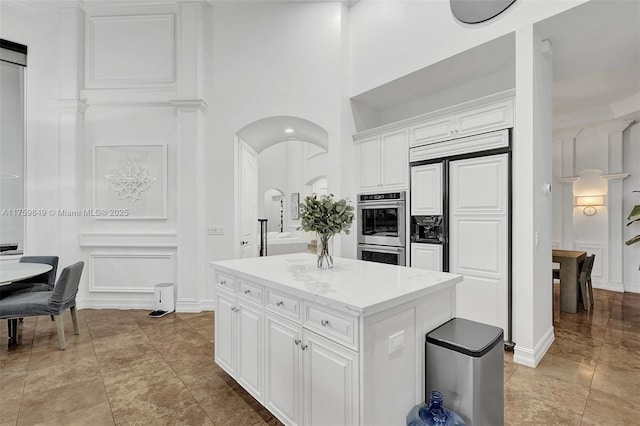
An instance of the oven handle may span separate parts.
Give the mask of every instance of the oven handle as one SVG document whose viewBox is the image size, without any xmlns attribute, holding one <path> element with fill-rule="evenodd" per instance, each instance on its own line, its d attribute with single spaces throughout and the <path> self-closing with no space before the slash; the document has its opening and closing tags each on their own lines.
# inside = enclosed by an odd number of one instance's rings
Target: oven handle
<svg viewBox="0 0 640 426">
<path fill-rule="evenodd" d="M 368 250 L 382 253 L 401 254 L 405 252 L 405 250 L 403 247 L 381 246 L 377 245 L 373 245 L 359 244 L 358 247 L 361 250 Z"/>
<path fill-rule="evenodd" d="M 405 203 L 404 201 L 391 201 L 389 202 L 380 201 L 376 202 L 362 202 L 358 203 L 358 207 L 362 209 L 366 208 L 367 209 L 377 208 L 381 207 L 385 208 L 392 207 L 402 207 L 406 204 Z"/>
</svg>

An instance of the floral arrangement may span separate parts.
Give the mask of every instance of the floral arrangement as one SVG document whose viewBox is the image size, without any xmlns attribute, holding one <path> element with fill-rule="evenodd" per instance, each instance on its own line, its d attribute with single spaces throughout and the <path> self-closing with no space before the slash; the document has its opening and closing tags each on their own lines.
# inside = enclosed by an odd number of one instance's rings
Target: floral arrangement
<svg viewBox="0 0 640 426">
<path fill-rule="evenodd" d="M 640 221 L 640 205 L 635 205 L 628 217 L 629 218 L 627 218 L 630 222 L 626 225 L 629 226 L 634 223 Z M 640 234 L 639 234 L 626 241 L 625 244 L 627 245 L 631 245 L 640 242 Z M 638 191 L 633 191 L 636 192 Z"/>
<path fill-rule="evenodd" d="M 333 259 L 329 252 L 329 239 L 336 234 L 343 232 L 349 234 L 349 230 L 354 218 L 353 208 L 346 199 L 334 200 L 333 194 L 319 196 L 315 195 L 305 197 L 304 203 L 301 206 L 301 227 L 297 229 L 302 229 L 307 232 L 317 232 L 319 240 L 318 244 L 318 267 L 326 267 L 331 268 L 333 265 Z"/>
</svg>

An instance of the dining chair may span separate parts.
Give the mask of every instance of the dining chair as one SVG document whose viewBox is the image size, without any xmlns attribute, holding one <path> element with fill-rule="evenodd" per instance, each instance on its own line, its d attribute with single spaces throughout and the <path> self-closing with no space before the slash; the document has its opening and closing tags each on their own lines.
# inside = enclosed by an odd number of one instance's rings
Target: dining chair
<svg viewBox="0 0 640 426">
<path fill-rule="evenodd" d="M 19 263 L 39 263 L 51 265 L 52 269 L 45 273 L 36 276 L 13 282 L 10 284 L 0 287 L 0 299 L 12 294 L 19 292 L 46 291 L 54 288 L 56 278 L 57 268 L 59 260 L 59 256 L 24 256 L 20 258 Z"/>
<path fill-rule="evenodd" d="M 55 320 L 60 350 L 65 348 L 63 313 L 66 309 L 70 309 L 75 335 L 79 334 L 75 301 L 83 268 L 84 262 L 80 261 L 63 269 L 57 282 L 52 290 L 45 291 L 23 292 L 12 294 L 0 300 L 0 319 L 12 319 L 22 317 L 46 315 L 53 315 Z M 17 339 L 17 330 L 15 330 L 14 339 Z"/>
<path fill-rule="evenodd" d="M 586 257 L 585 261 L 583 262 L 579 277 L 580 290 L 582 295 L 583 308 L 589 312 L 594 305 L 592 283 L 591 274 L 594 263 L 595 258 L 595 254 Z"/>
</svg>

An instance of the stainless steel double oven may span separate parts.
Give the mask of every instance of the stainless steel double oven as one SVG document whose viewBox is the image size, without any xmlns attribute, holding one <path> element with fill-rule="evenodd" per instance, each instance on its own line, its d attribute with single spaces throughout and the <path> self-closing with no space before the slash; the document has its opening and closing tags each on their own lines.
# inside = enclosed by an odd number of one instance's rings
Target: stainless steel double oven
<svg viewBox="0 0 640 426">
<path fill-rule="evenodd" d="M 358 238 L 358 259 L 404 266 L 406 262 L 406 240 L 405 236 L 406 228 L 405 224 L 406 216 L 406 192 L 398 192 L 371 194 L 358 194 L 357 212 Z"/>
</svg>

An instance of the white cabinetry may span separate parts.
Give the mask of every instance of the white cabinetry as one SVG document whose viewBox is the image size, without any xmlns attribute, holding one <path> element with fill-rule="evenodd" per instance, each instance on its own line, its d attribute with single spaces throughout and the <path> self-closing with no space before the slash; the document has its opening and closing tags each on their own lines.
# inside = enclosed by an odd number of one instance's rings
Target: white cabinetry
<svg viewBox="0 0 640 426">
<path fill-rule="evenodd" d="M 442 271 L 443 251 L 442 245 L 435 244 L 415 243 L 411 243 L 411 267 L 428 270 L 438 271 Z"/>
<path fill-rule="evenodd" d="M 358 353 L 333 342 L 291 321 L 267 312 L 266 327 L 267 344 L 266 357 L 265 406 L 286 424 L 295 425 L 301 424 L 314 425 L 351 425 L 359 423 L 358 386 Z"/>
<path fill-rule="evenodd" d="M 263 329 L 264 313 L 261 307 L 251 301 L 255 294 L 261 295 L 261 286 L 251 283 L 242 282 L 238 284 L 234 278 L 219 274 L 217 280 L 218 284 L 216 288 L 216 314 L 215 328 L 216 338 L 220 339 L 216 345 L 215 359 L 218 364 L 231 375 L 250 393 L 257 398 L 261 398 L 263 390 Z M 239 292 L 243 291 L 243 297 L 228 288 L 235 289 L 237 285 Z"/>
<path fill-rule="evenodd" d="M 449 113 L 433 118 L 429 118 L 410 127 L 410 146 L 412 147 L 444 141 L 513 127 L 514 115 L 513 100 L 503 100 L 469 108 L 453 113 Z"/>
<path fill-rule="evenodd" d="M 436 163 L 419 166 L 411 168 L 411 184 L 412 188 L 411 195 L 411 216 L 437 215 L 442 215 L 443 207 L 442 184 L 442 163 Z"/>
<path fill-rule="evenodd" d="M 356 142 L 356 147 L 358 187 L 358 192 L 392 191 L 408 189 L 408 129 L 400 129 L 365 138 Z"/>
<path fill-rule="evenodd" d="M 336 259 L 339 263 L 329 275 L 316 269 L 314 255 L 300 253 L 286 257 L 278 256 L 213 262 L 216 280 L 215 361 L 285 425 L 353 425 L 380 426 L 403 424 L 406 415 L 414 405 L 424 400 L 424 334 L 455 316 L 455 286 L 461 277 L 442 273 L 416 270 L 348 259 Z"/>
</svg>

